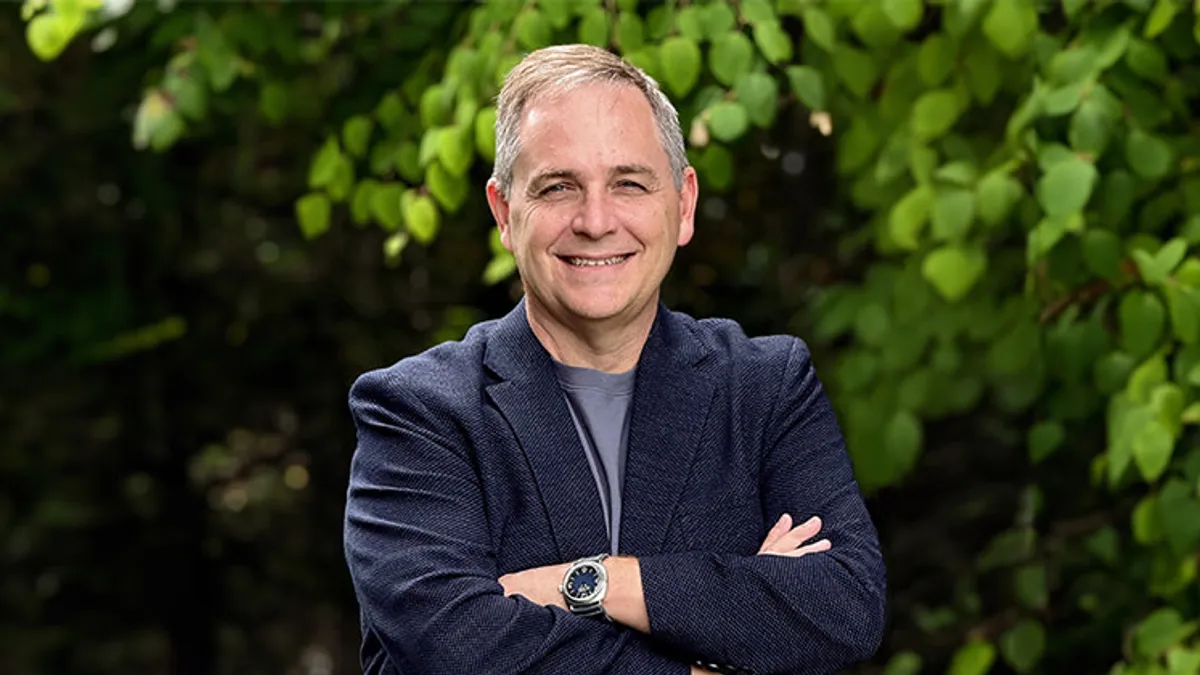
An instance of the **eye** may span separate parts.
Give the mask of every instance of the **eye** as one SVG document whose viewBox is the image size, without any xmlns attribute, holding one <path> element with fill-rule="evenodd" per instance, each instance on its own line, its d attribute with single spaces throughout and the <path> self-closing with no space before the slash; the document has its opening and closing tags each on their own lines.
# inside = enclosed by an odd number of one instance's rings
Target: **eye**
<svg viewBox="0 0 1200 675">
<path fill-rule="evenodd" d="M 565 183 L 556 183 L 545 187 L 538 191 L 538 196 L 545 196 L 564 192 L 570 187 Z"/>
<path fill-rule="evenodd" d="M 624 189 L 631 189 L 639 191 L 646 191 L 645 186 L 635 181 L 626 179 L 618 182 L 618 187 Z"/>
</svg>

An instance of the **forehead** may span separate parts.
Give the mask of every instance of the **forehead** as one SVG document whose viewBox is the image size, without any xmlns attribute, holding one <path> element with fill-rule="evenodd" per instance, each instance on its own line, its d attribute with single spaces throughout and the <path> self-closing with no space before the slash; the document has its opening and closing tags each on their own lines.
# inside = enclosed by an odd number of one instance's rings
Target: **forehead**
<svg viewBox="0 0 1200 675">
<path fill-rule="evenodd" d="M 536 99 L 525 110 L 520 127 L 520 154 L 516 165 L 525 164 L 527 168 L 548 163 L 597 164 L 619 164 L 640 163 L 656 166 L 667 161 L 659 136 L 652 108 L 642 93 L 634 86 L 602 83 L 582 85 Z"/>
</svg>

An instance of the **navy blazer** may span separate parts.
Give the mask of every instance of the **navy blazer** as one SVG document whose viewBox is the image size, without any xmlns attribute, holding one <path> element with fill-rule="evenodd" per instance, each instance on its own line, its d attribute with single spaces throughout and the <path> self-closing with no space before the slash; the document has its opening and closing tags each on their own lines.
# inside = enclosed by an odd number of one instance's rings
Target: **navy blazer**
<svg viewBox="0 0 1200 675">
<path fill-rule="evenodd" d="M 698 320 L 660 307 L 638 365 L 630 425 L 620 553 L 639 557 L 651 634 L 505 595 L 497 579 L 504 574 L 605 552 L 608 542 L 601 501 L 548 353 L 530 330 L 522 300 L 507 316 L 473 326 L 464 337 L 363 375 L 351 387 L 349 402 L 359 437 L 351 468 L 344 536 L 346 558 L 361 611 L 363 669 L 368 675 L 657 674 L 688 675 L 690 662 L 732 664 L 749 673 L 832 673 L 871 657 L 880 644 L 885 620 L 885 570 L 874 525 L 864 505 L 835 417 L 803 341 L 783 336 L 748 338 L 732 320 Z M 756 554 L 769 527 L 786 511 L 797 524 L 819 514 L 832 550 L 796 558 Z"/>
</svg>

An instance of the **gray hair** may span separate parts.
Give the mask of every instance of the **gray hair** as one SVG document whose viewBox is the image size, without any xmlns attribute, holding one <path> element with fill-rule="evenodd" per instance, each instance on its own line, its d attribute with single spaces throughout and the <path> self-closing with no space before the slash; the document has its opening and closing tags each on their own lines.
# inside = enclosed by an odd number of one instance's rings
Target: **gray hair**
<svg viewBox="0 0 1200 675">
<path fill-rule="evenodd" d="M 676 189 L 681 188 L 684 170 L 689 166 L 677 111 L 655 80 L 642 70 L 604 49 L 590 45 L 574 44 L 547 47 L 530 53 L 508 73 L 498 98 L 495 132 L 496 148 L 492 177 L 496 180 L 499 191 L 506 199 L 510 197 L 513 178 L 513 166 L 520 151 L 519 129 L 525 109 L 539 98 L 559 94 L 581 85 L 596 83 L 624 84 L 634 86 L 645 96 L 651 107 L 662 146 L 667 154 Z"/>
</svg>

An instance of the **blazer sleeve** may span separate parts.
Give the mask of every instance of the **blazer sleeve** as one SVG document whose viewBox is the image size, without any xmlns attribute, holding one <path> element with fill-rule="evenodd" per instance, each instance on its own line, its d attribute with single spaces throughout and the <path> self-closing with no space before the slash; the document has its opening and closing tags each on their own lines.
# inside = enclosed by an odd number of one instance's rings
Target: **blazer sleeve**
<svg viewBox="0 0 1200 675">
<path fill-rule="evenodd" d="M 796 558 L 768 555 L 744 555 L 699 551 L 639 557 L 651 635 L 666 645 L 694 654 L 705 660 L 740 666 L 746 673 L 831 674 L 872 657 L 881 643 L 885 622 L 886 573 L 875 528 L 861 496 L 836 418 L 803 342 L 796 340 L 789 354 L 779 395 L 767 425 L 768 433 L 763 464 L 761 493 L 765 517 L 772 524 L 786 511 L 797 524 L 816 514 L 824 521 L 818 538 L 829 538 L 831 550 Z"/>
<path fill-rule="evenodd" d="M 654 675 L 688 675 L 688 664 L 660 653 L 637 632 L 539 605 L 521 596 L 505 597 L 490 542 L 481 489 L 467 451 L 438 430 L 451 429 L 451 420 L 438 420 L 409 390 L 389 385 L 383 370 L 361 376 L 350 390 L 350 406 L 359 441 L 352 460 L 344 527 L 344 546 L 351 579 L 364 618 L 399 672 L 432 675 L 550 673 Z"/>
</svg>

